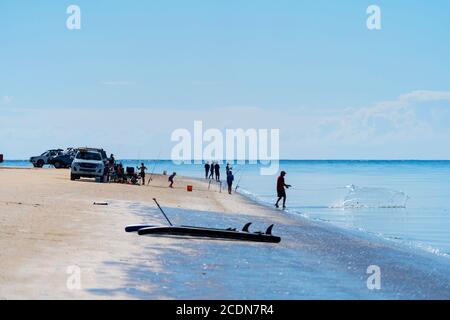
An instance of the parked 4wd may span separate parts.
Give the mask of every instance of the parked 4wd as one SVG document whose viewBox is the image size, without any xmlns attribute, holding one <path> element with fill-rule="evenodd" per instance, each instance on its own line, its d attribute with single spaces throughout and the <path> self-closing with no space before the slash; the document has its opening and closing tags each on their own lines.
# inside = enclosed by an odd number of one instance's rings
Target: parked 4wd
<svg viewBox="0 0 450 320">
<path fill-rule="evenodd" d="M 49 160 L 58 155 L 62 154 L 63 150 L 61 149 L 53 149 L 45 152 L 39 156 L 35 156 L 30 158 L 30 162 L 32 162 L 33 166 L 41 168 L 42 167 L 46 164 L 49 164 Z"/>
<path fill-rule="evenodd" d="M 68 148 L 67 150 L 57 156 L 50 158 L 47 163 L 53 165 L 56 169 L 63 168 L 70 168 L 74 158 L 78 150 L 72 148 Z"/>
<path fill-rule="evenodd" d="M 105 177 L 105 164 L 103 160 L 103 157 L 101 152 L 94 149 L 79 149 L 72 163 L 71 168 L 71 180 L 75 180 L 81 177 L 96 178 L 100 178 L 100 181 L 103 182 Z"/>
</svg>

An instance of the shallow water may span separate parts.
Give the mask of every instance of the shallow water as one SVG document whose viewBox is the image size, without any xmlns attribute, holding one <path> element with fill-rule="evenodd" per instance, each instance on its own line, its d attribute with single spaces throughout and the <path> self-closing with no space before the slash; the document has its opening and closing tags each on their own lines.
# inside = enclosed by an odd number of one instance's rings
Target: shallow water
<svg viewBox="0 0 450 320">
<path fill-rule="evenodd" d="M 327 221 L 342 227 L 361 230 L 401 242 L 410 246 L 428 250 L 438 254 L 450 254 L 450 162 L 382 161 L 359 162 L 353 161 L 334 161 L 312 162 L 293 161 L 282 163 L 282 169 L 287 171 L 286 182 L 294 186 L 288 192 L 288 207 L 290 212 L 300 213 L 311 218 Z M 274 203 L 274 177 L 266 177 L 251 173 L 241 181 L 242 188 L 261 201 L 270 204 Z"/>
</svg>

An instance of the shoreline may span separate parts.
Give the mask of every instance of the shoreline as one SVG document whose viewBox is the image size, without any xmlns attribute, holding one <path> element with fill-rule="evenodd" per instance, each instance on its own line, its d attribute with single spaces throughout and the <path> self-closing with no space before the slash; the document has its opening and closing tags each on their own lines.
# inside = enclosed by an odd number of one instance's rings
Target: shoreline
<svg viewBox="0 0 450 320">
<path fill-rule="evenodd" d="M 28 168 L 17 170 L 0 168 L 0 223 L 2 230 L 0 237 L 0 298 L 89 299 L 179 299 L 249 298 L 260 299 L 338 299 L 342 298 L 363 299 L 425 299 L 450 297 L 449 263 L 441 257 L 425 252 L 417 252 L 390 241 L 293 214 L 286 214 L 256 202 L 242 194 L 229 195 L 208 189 L 205 181 L 178 176 L 173 190 L 167 188 L 166 176 L 154 175 L 154 182 L 147 187 L 115 184 L 99 184 L 85 180 L 74 182 L 69 180 L 66 170 Z M 148 237 L 142 237 L 124 232 L 125 225 L 139 223 L 165 224 L 163 218 L 152 202 L 151 198 L 156 196 L 174 224 L 190 224 L 204 226 L 238 227 L 252 220 L 254 231 L 262 230 L 270 224 L 275 223 L 274 234 L 283 237 L 279 246 L 215 240 L 214 241 Z M 383 271 L 383 288 L 378 292 L 366 288 L 367 267 L 371 265 L 379 265 Z M 68 290 L 67 285 L 69 266 L 78 266 L 81 270 L 83 286 L 81 290 Z M 223 286 L 237 277 L 242 283 L 231 290 Z M 107 201 L 109 206 L 92 206 L 95 201 Z M 195 190 L 189 194 L 185 189 L 186 184 L 192 184 Z M 221 294 L 211 290 L 218 287 L 223 288 Z M 179 288 L 179 282 L 186 287 Z"/>
</svg>

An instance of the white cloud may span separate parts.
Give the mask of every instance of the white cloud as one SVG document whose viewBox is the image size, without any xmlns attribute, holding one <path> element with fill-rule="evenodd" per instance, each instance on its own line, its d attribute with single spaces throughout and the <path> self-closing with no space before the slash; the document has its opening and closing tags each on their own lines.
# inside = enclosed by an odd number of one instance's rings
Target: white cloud
<svg viewBox="0 0 450 320">
<path fill-rule="evenodd" d="M 446 101 L 450 101 L 450 92 L 448 91 L 435 91 L 417 90 L 419 91 L 415 91 L 405 94 L 401 95 L 398 100 L 399 101 L 407 101 L 411 102 L 422 101 L 441 101 L 439 100 Z"/>
<path fill-rule="evenodd" d="M 364 142 L 368 143 L 372 142 L 385 143 L 390 139 L 408 138 L 430 136 L 437 134 L 442 128 L 435 124 L 443 119 L 436 117 L 450 116 L 450 92 L 426 91 L 415 91 L 407 94 L 400 95 L 397 99 L 378 103 L 373 106 L 356 109 L 341 115 L 332 116 L 320 122 L 322 126 L 332 126 L 336 128 L 330 135 L 336 139 L 344 139 L 348 142 Z"/>
<path fill-rule="evenodd" d="M 398 96 L 396 100 L 384 101 L 368 107 L 325 110 L 318 108 L 265 108 L 245 106 L 202 109 L 134 108 L 108 109 L 66 108 L 56 109 L 19 109 L 12 113 L 0 115 L 0 138 L 0 149 L 17 158 L 24 158 L 49 148 L 86 145 L 102 146 L 120 157 L 156 157 L 161 149 L 161 157 L 168 157 L 173 144 L 170 140 L 171 131 L 180 128 L 193 129 L 193 120 L 203 120 L 204 128 L 233 129 L 237 128 L 280 129 L 281 154 L 282 158 L 333 159 L 345 158 L 372 159 L 412 158 L 419 159 L 450 159 L 450 92 L 424 91 L 416 91 Z"/>
</svg>

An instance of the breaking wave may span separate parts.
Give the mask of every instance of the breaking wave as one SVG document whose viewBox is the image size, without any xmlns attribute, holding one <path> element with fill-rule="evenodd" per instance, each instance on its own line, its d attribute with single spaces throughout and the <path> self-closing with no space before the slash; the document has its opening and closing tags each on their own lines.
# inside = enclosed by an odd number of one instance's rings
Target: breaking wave
<svg viewBox="0 0 450 320">
<path fill-rule="evenodd" d="M 338 203 L 331 206 L 331 208 L 401 208 L 405 208 L 409 197 L 405 192 L 387 188 L 367 187 L 361 187 L 353 185 L 350 185 L 345 188 L 347 188 L 347 194 L 343 200 Z"/>
</svg>

